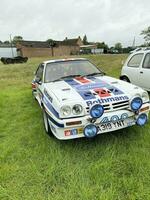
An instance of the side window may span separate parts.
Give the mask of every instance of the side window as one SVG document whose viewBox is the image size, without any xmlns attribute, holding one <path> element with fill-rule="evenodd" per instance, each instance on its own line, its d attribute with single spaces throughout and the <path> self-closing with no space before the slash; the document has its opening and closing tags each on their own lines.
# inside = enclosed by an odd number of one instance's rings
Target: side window
<svg viewBox="0 0 150 200">
<path fill-rule="evenodd" d="M 132 57 L 129 61 L 127 65 L 129 66 L 127 67 L 139 67 L 143 57 L 143 53 L 139 54 L 137 54 Z"/>
<path fill-rule="evenodd" d="M 149 53 L 147 54 L 146 54 L 143 65 L 143 68 L 149 68 L 150 70 L 150 53 Z"/>
<path fill-rule="evenodd" d="M 40 64 L 36 72 L 36 80 L 42 80 L 43 75 L 44 65 L 42 64 Z"/>
</svg>

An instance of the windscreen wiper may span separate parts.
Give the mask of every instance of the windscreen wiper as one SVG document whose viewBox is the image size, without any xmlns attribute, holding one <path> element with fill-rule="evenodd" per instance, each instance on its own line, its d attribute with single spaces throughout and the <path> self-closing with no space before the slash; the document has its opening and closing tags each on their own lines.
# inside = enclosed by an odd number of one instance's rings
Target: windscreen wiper
<svg viewBox="0 0 150 200">
<path fill-rule="evenodd" d="M 53 81 L 53 82 L 58 81 L 60 81 L 66 78 L 81 77 L 81 75 L 79 74 L 75 74 L 73 75 L 69 75 L 61 77 Z"/>
<path fill-rule="evenodd" d="M 85 75 L 85 76 L 89 76 L 100 75 L 105 75 L 105 73 L 103 72 L 96 72 L 94 73 L 93 73 Z"/>
</svg>

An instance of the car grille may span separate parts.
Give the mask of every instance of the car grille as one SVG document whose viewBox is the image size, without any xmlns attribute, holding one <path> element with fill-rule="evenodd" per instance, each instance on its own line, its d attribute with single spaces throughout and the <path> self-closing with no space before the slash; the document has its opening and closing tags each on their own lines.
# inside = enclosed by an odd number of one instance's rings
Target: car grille
<svg viewBox="0 0 150 200">
<path fill-rule="evenodd" d="M 102 104 L 104 108 L 105 113 L 106 112 L 110 111 L 114 111 L 124 109 L 128 109 L 129 107 L 129 101 L 127 100 L 125 101 L 123 101 L 114 103 L 106 104 Z M 87 115 L 89 113 L 90 109 L 90 107 L 86 107 Z"/>
</svg>

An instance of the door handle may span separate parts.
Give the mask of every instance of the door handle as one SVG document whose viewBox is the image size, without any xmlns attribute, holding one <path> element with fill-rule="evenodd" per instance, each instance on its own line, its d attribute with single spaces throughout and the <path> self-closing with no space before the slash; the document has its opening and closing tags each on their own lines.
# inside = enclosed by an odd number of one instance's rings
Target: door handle
<svg viewBox="0 0 150 200">
<path fill-rule="evenodd" d="M 141 74 L 143 74 L 143 71 L 140 71 Z"/>
</svg>

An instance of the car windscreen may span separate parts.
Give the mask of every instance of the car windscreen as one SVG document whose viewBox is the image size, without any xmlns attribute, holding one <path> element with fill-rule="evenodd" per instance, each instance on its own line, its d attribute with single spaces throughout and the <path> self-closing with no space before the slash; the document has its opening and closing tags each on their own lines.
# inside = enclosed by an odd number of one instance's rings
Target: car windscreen
<svg viewBox="0 0 150 200">
<path fill-rule="evenodd" d="M 45 82 L 51 82 L 66 76 L 74 75 L 78 75 L 85 76 L 89 74 L 96 73 L 101 73 L 92 63 L 87 60 L 75 60 L 73 61 L 61 61 L 53 63 L 49 63 L 46 65 L 45 74 Z"/>
</svg>

